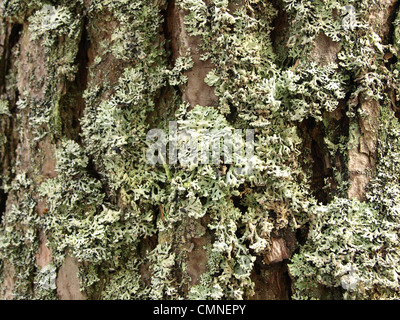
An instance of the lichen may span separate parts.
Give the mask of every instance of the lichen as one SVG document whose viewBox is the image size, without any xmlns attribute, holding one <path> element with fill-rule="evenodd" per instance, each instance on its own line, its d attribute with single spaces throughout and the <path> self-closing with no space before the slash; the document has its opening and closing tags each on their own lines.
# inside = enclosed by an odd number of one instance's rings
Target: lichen
<svg viewBox="0 0 400 320">
<path fill-rule="evenodd" d="M 1 8 L 2 6 L 2 11 L 5 17 L 15 19 L 18 21 L 22 22 L 26 17 L 29 13 L 31 11 L 40 8 L 44 1 L 40 0 L 27 1 L 25 0 L 4 0 L 6 1 L 2 1 Z"/>
<path fill-rule="evenodd" d="M 11 115 L 9 109 L 9 105 L 8 101 L 4 100 L 0 100 L 0 128 L 5 131 L 6 125 L 4 118 L 8 118 L 12 116 Z M 3 149 L 7 142 L 7 135 L 3 134 L 5 135 L 2 134 L 0 138 L 0 147 L 2 151 L 2 153 L 4 153 Z"/>
<path fill-rule="evenodd" d="M 78 69 L 76 63 L 76 59 L 79 48 L 79 43 L 81 39 L 83 18 L 81 1 L 74 1 L 66 5 L 60 5 L 56 6 L 44 4 L 29 17 L 29 23 L 30 41 L 33 43 L 43 45 L 45 49 L 44 52 L 45 66 L 40 66 L 45 69 L 48 76 L 46 79 L 37 79 L 36 73 L 32 78 L 30 83 L 33 88 L 38 87 L 43 90 L 44 97 L 38 101 L 37 97 L 32 97 L 28 94 L 22 94 L 20 100 L 28 104 L 30 115 L 30 122 L 34 132 L 39 138 L 43 137 L 44 133 L 59 136 L 63 134 L 62 130 L 60 109 L 61 109 L 60 101 L 63 95 L 63 87 L 65 87 L 67 82 L 73 82 Z"/>
<path fill-rule="evenodd" d="M 399 185 L 396 178 L 399 174 L 397 160 L 399 150 L 396 142 L 399 136 L 399 123 L 390 111 L 383 106 L 382 110 L 380 131 L 381 137 L 378 148 L 378 162 L 374 178 L 369 185 L 366 202 L 341 198 L 336 198 L 327 205 L 316 207 L 311 219 L 312 223 L 311 230 L 307 242 L 293 258 L 290 267 L 291 274 L 296 278 L 296 291 L 295 298 L 314 297 L 319 298 L 317 287 L 321 285 L 330 288 L 338 288 L 344 298 L 353 299 L 398 299 L 399 295 L 398 272 L 397 266 L 399 262 L 398 247 L 399 243 L 398 232 L 400 225 L 398 207 L 398 191 Z M 345 285 L 346 277 L 352 277 L 353 286 Z M 350 273 L 350 265 L 354 270 Z"/>
<path fill-rule="evenodd" d="M 2 100 L 0 100 L 0 114 L 2 115 L 11 116 L 9 109 L 9 105 L 8 101 Z"/>
<path fill-rule="evenodd" d="M 36 226 L 38 218 L 35 212 L 36 201 L 31 197 L 32 191 L 32 181 L 23 174 L 18 174 L 10 185 L 6 186 L 6 192 L 9 193 L 15 202 L 11 207 L 7 215 L 3 217 L 2 222 L 0 236 L 0 257 L 3 262 L 7 261 L 11 262 L 14 268 L 16 276 L 16 280 L 14 285 L 13 296 L 16 299 L 28 299 L 33 297 L 33 290 L 31 280 L 31 275 L 35 273 L 37 269 L 35 254 L 38 249 Z"/>
<path fill-rule="evenodd" d="M 55 277 L 68 254 L 78 259 L 80 287 L 90 299 L 240 299 L 252 297 L 255 287 L 253 273 L 272 250 L 273 238 L 294 237 L 299 229 L 305 238 L 287 248 L 292 255 L 289 267 L 293 288 L 293 298 L 398 298 L 398 229 L 399 124 L 391 108 L 397 109 L 399 64 L 388 64 L 388 53 L 398 56 L 399 18 L 394 23 L 394 44 L 387 44 L 367 22 L 370 11 L 382 9 L 377 1 L 286 1 L 281 2 L 209 0 L 178 0 L 172 9 L 165 0 L 68 2 L 11 0 L 2 2 L 2 10 L 9 21 L 29 21 L 21 36 L 33 45 L 34 55 L 44 61 L 41 72 L 30 71 L 27 83 L 20 83 L 18 101 L 11 107 L 9 99 L 0 100 L 0 118 L 7 119 L 17 110 L 16 123 L 20 146 L 29 139 L 32 154 L 49 134 L 52 147 L 56 147 L 56 176 L 46 179 L 40 175 L 41 167 L 31 158 L 32 170 L 15 171 L 11 179 L 2 179 L 3 189 L 8 193 L 7 207 L 0 230 L 0 272 L 5 268 L 5 261 L 13 266 L 16 280 L 13 292 L 15 298 L 56 299 Z M 166 155 L 160 163 L 149 163 L 145 156 L 150 143 L 145 135 L 156 126 L 170 138 L 169 120 L 176 120 L 179 128 L 189 134 L 174 141 L 179 150 L 185 148 L 186 139 L 199 137 L 212 130 L 223 132 L 213 143 L 222 145 L 221 137 L 237 130 L 255 129 L 254 154 L 249 158 L 238 158 L 239 165 L 219 161 L 207 163 L 190 162 L 171 163 Z M 352 179 L 348 170 L 349 150 L 358 150 L 362 138 L 361 123 L 369 117 L 361 105 L 370 99 L 379 102 L 380 112 L 376 164 L 364 201 L 347 198 L 347 192 Z M 80 51 L 91 38 L 102 39 L 89 54 L 88 82 L 81 91 L 84 107 L 79 123 L 81 132 L 72 139 L 67 137 L 62 111 L 65 96 L 78 72 L 85 73 L 86 64 L 78 66 Z M 201 58 L 212 66 L 204 80 L 218 98 L 212 106 L 192 105 L 182 99 L 190 70 L 196 66 L 191 53 L 199 48 Z M 184 52 L 172 62 L 167 28 L 170 10 L 184 10 L 184 27 L 189 36 L 199 40 L 199 47 Z M 308 141 L 315 139 L 326 156 L 325 164 L 333 173 L 324 188 L 332 191 L 324 203 L 318 203 L 313 194 L 312 151 Z M 187 270 L 194 239 L 206 238 L 203 249 L 208 265 L 194 286 Z M 45 233 L 51 253 L 51 264 L 42 268 L 37 265 L 36 256 L 40 242 L 38 230 Z M 315 51 L 319 38 L 334 43 L 337 50 L 331 61 L 315 60 Z M 276 49 L 274 25 L 281 12 L 287 13 L 288 25 L 281 48 Z M 36 209 L 39 201 L 45 208 L 39 215 Z M 108 30 L 96 30 L 100 20 Z M 16 79 L 8 78 L 8 85 L 15 85 Z M 310 122 L 317 130 L 306 127 Z M 22 161 L 19 153 L 16 166 Z M 46 79 L 37 79 L 43 73 Z"/>
<path fill-rule="evenodd" d="M 35 299 L 42 300 L 53 300 L 57 299 L 56 290 L 57 289 L 56 282 L 57 271 L 55 267 L 51 264 L 44 267 L 37 272 L 34 282 L 35 286 Z"/>
<path fill-rule="evenodd" d="M 375 128 L 377 132 L 377 158 L 372 179 L 367 187 L 365 201 L 336 197 L 326 205 L 320 205 L 314 208 L 311 214 L 310 232 L 307 241 L 298 254 L 293 256 L 290 266 L 290 271 L 295 280 L 294 285 L 295 289 L 294 298 L 301 299 L 307 298 L 340 297 L 347 299 L 398 299 L 398 231 L 399 227 L 397 197 L 398 179 L 397 158 L 398 148 L 399 124 L 392 110 L 391 92 L 384 89 L 387 85 L 397 92 L 397 74 L 394 66 L 384 66 L 384 55 L 394 51 L 392 46 L 382 44 L 382 39 L 368 26 L 364 24 L 359 33 L 346 37 L 344 49 L 339 53 L 340 64 L 357 82 L 357 89 L 353 91 L 349 103 L 350 130 L 348 144 L 349 149 L 359 146 L 360 136 L 358 119 L 369 119 L 360 106 L 360 101 L 377 100 L 380 106 L 379 128 Z"/>
</svg>

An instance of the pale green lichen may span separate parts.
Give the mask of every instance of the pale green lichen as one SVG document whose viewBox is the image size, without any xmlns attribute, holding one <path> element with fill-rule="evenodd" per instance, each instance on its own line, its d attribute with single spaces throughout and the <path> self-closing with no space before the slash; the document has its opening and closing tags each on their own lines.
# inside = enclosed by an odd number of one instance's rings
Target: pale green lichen
<svg viewBox="0 0 400 320">
<path fill-rule="evenodd" d="M 56 284 L 57 270 L 54 265 L 49 264 L 38 271 L 36 274 L 34 282 L 35 286 L 35 299 L 42 300 L 46 299 L 49 300 L 53 300 L 57 299 L 56 291 L 57 287 Z"/>
<path fill-rule="evenodd" d="M 66 82 L 70 82 L 74 81 L 78 68 L 76 64 L 76 59 L 79 49 L 79 43 L 81 39 L 83 18 L 81 1 L 74 1 L 66 5 L 56 5 L 44 4 L 29 17 L 30 22 L 29 27 L 30 39 L 36 51 L 43 45 L 45 49 L 44 52 L 44 59 L 45 65 L 40 67 L 45 69 L 47 75 L 46 79 L 37 79 L 36 74 L 32 75 L 30 85 L 34 88 L 39 88 L 43 90 L 44 96 L 41 100 L 24 93 L 19 98 L 28 105 L 30 123 L 37 137 L 42 138 L 44 134 L 49 134 L 61 136 L 63 134 L 62 130 L 61 109 L 60 101 L 64 93 L 61 87 L 66 86 Z"/>
<path fill-rule="evenodd" d="M 11 115 L 9 109 L 9 105 L 8 101 L 4 100 L 0 100 L 0 128 L 3 130 L 5 130 L 6 125 L 4 122 L 3 118 L 6 117 L 11 117 Z M 0 147 L 2 151 L 2 153 L 4 152 L 3 149 L 7 142 L 7 135 L 3 134 L 0 137 Z"/>
<path fill-rule="evenodd" d="M 335 198 L 328 204 L 315 207 L 311 214 L 310 232 L 307 241 L 298 254 L 294 255 L 290 266 L 290 271 L 295 280 L 294 285 L 294 298 L 301 299 L 307 298 L 340 297 L 347 299 L 399 299 L 398 266 L 399 261 L 398 250 L 399 242 L 398 235 L 399 225 L 398 200 L 398 153 L 399 123 L 391 109 L 390 93 L 384 89 L 386 85 L 397 91 L 397 75 L 391 69 L 383 66 L 385 52 L 394 52 L 390 45 L 381 45 L 381 39 L 368 27 L 362 36 L 352 36 L 346 39 L 347 45 L 339 55 L 342 67 L 357 77 L 358 85 L 349 102 L 349 115 L 352 119 L 350 125 L 348 148 L 358 147 L 359 142 L 357 117 L 365 119 L 366 115 L 359 111 L 358 99 L 374 99 L 380 102 L 380 124 L 377 143 L 377 163 L 373 177 L 367 188 L 366 201 L 351 200 L 344 198 Z M 370 61 L 369 66 L 364 62 Z"/>
<path fill-rule="evenodd" d="M 12 116 L 11 115 L 9 109 L 9 105 L 8 101 L 2 100 L 0 100 L 0 115 Z"/>
<path fill-rule="evenodd" d="M 271 4 L 254 3 L 255 12 L 245 5 L 238 5 L 235 11 L 230 11 L 228 1 L 211 1 L 208 5 L 202 1 L 182 1 L 178 2 L 186 11 L 185 22 L 188 32 L 192 35 L 200 35 L 203 41 L 201 45 L 205 53 L 202 59 L 210 59 L 214 66 L 204 81 L 214 88 L 219 100 L 217 108 L 224 114 L 237 113 L 238 118 L 236 122 L 242 127 L 258 127 L 255 145 L 255 156 L 259 158 L 253 175 L 244 179 L 244 189 L 238 197 L 246 209 L 239 210 L 229 198 L 235 195 L 235 191 L 221 192 L 228 197 L 210 203 L 208 211 L 212 218 L 209 228 L 214 232 L 216 239 L 212 247 L 220 262 L 214 267 L 209 266 L 209 273 L 202 276 L 203 282 L 201 286 L 192 288 L 191 295 L 202 298 L 223 297 L 238 299 L 251 296 L 253 285 L 250 275 L 257 254 L 262 255 L 269 251 L 271 233 L 288 228 L 298 228 L 307 218 L 308 207 L 315 201 L 308 195 L 307 180 L 296 159 L 301 143 L 292 120 L 301 120 L 311 115 L 318 116 L 317 112 L 310 111 L 308 99 L 320 98 L 315 107 L 328 99 L 332 101 L 344 95 L 339 78 L 336 82 L 330 82 L 324 72 L 333 74 L 331 65 L 324 69 L 315 67 L 314 78 L 295 74 L 289 70 L 281 72 L 277 66 L 270 38 L 271 22 L 277 13 Z M 325 82 L 326 94 L 311 94 L 307 97 L 309 87 L 317 88 L 316 81 Z M 290 104 L 295 94 L 299 94 L 305 100 L 303 104 Z M 293 117 L 291 106 L 305 111 L 297 111 L 298 117 Z M 326 109 L 334 108 L 333 102 L 326 102 Z M 304 94 L 299 92 L 302 85 Z M 223 274 L 215 277 L 215 273 Z"/>
<path fill-rule="evenodd" d="M 66 141 L 58 155 L 58 177 L 41 184 L 41 194 L 46 197 L 49 207 L 49 211 L 41 221 L 42 228 L 49 233 L 54 255 L 53 261 L 59 266 L 67 248 L 79 260 L 98 264 L 104 261 L 108 261 L 112 264 L 119 264 L 111 258 L 117 257 L 122 248 L 135 244 L 142 236 L 152 234 L 152 228 L 149 223 L 152 219 L 152 214 L 141 214 L 139 208 L 124 210 L 114 208 L 104 200 L 105 196 L 101 189 L 101 183 L 86 172 L 88 159 L 77 144 L 71 141 Z M 80 190 L 79 195 L 74 190 Z"/>
<path fill-rule="evenodd" d="M 120 270 L 109 273 L 110 281 L 104 289 L 102 298 L 106 300 L 123 300 L 142 299 L 147 298 L 149 294 L 149 290 L 144 284 L 141 278 L 139 271 L 139 264 L 136 259 L 127 262 L 124 266 L 124 268 Z M 162 290 L 162 287 L 156 289 Z M 162 285 L 165 283 L 161 283 Z"/>
<path fill-rule="evenodd" d="M 381 137 L 378 146 L 378 161 L 375 175 L 368 188 L 367 202 L 337 198 L 325 206 L 316 207 L 311 217 L 312 225 L 307 243 L 302 247 L 300 253 L 295 255 L 290 266 L 291 273 L 296 279 L 295 285 L 296 289 L 294 298 L 319 298 L 318 286 L 324 286 L 328 288 L 337 288 L 342 293 L 344 298 L 361 299 L 399 299 L 398 267 L 400 256 L 398 255 L 399 245 L 398 232 L 400 227 L 398 197 L 399 184 L 397 180 L 399 173 L 398 159 L 399 149 L 396 142 L 400 133 L 399 121 L 384 106 L 382 110 L 380 131 Z M 346 284 L 347 277 L 351 277 L 352 285 Z"/>
<path fill-rule="evenodd" d="M 22 22 L 26 17 L 26 16 L 30 11 L 38 8 L 42 5 L 44 1 L 40 0 L 28 0 L 30 1 L 22 0 L 4 0 L 6 1 L 2 1 L 1 5 L 2 11 L 5 17 L 15 19 L 18 21 Z"/>
<path fill-rule="evenodd" d="M 183 73 L 188 70 L 192 68 L 194 64 L 189 51 L 186 56 L 181 56 L 176 59 L 175 65 L 173 69 L 171 70 L 166 70 L 166 72 L 168 76 L 168 81 L 171 86 L 178 86 L 186 83 L 188 79 L 187 78 Z"/>
<path fill-rule="evenodd" d="M 173 267 L 175 266 L 175 254 L 171 252 L 171 244 L 165 243 L 164 244 L 160 244 L 151 252 L 149 254 L 148 258 L 151 265 L 150 267 L 151 271 L 151 283 L 150 287 L 149 298 L 154 299 L 169 299 L 178 297 L 178 289 L 176 285 L 176 280 L 174 277 Z"/>
<path fill-rule="evenodd" d="M 18 174 L 9 186 L 6 186 L 6 191 L 18 202 L 12 205 L 7 215 L 3 217 L 0 233 L 0 260 L 12 262 L 17 277 L 14 285 L 13 296 L 16 299 L 27 299 L 33 297 L 33 290 L 31 280 L 31 276 L 37 269 L 35 255 L 38 249 L 36 226 L 38 217 L 35 211 L 36 202 L 31 196 L 32 181 L 23 174 Z"/>
<path fill-rule="evenodd" d="M 81 123 L 81 139 L 74 141 L 62 138 L 57 151 L 57 177 L 45 181 L 40 187 L 40 195 L 46 200 L 48 211 L 39 218 L 35 211 L 34 182 L 23 174 L 18 174 L 7 190 L 16 197 L 16 203 L 5 213 L 0 238 L 0 258 L 10 260 L 18 276 L 14 293 L 17 298 L 55 298 L 54 275 L 61 266 L 67 252 L 83 263 L 79 268 L 80 287 L 90 298 L 119 299 L 239 299 L 251 297 L 254 292 L 252 273 L 257 262 L 270 252 L 273 237 L 310 225 L 308 238 L 291 260 L 289 268 L 293 280 L 294 298 L 398 298 L 398 168 L 399 122 L 389 110 L 389 87 L 398 95 L 398 64 L 389 69 L 383 64 L 387 50 L 397 55 L 398 43 L 387 45 L 365 24 L 369 4 L 378 9 L 376 1 L 284 1 L 282 10 L 286 10 L 289 18 L 286 46 L 278 55 L 270 38 L 278 11 L 271 3 L 255 0 L 240 3 L 223 0 L 178 0 L 177 5 L 185 11 L 185 27 L 190 36 L 199 36 L 203 60 L 209 60 L 213 65 L 204 82 L 214 88 L 218 100 L 214 106 L 198 106 L 191 108 L 178 97 L 187 80 L 185 72 L 194 66 L 190 53 L 177 58 L 174 65 L 170 65 L 161 31 L 165 16 L 166 1 L 97 1 L 90 2 L 87 13 L 89 19 L 102 15 L 112 28 L 109 39 L 104 40 L 91 68 L 88 86 L 83 96 L 86 105 Z M 23 113 L 18 118 L 27 117 L 37 143 L 49 132 L 64 138 L 60 105 L 63 84 L 74 79 L 84 13 L 82 1 L 67 3 L 28 2 L 15 0 L 2 2 L 6 16 L 21 19 L 32 10 L 29 28 L 30 38 L 34 44 L 44 46 L 47 77 L 45 82 L 36 81 L 35 88 L 43 88 L 43 100 L 22 92 L 16 107 Z M 253 170 L 249 175 L 242 174 L 232 166 L 219 163 L 176 166 L 165 161 L 159 166 L 149 164 L 145 158 L 149 121 L 168 132 L 168 120 L 177 120 L 181 129 L 192 130 L 197 137 L 207 130 L 257 129 L 254 156 L 247 163 Z M 348 173 L 337 165 L 337 157 L 347 161 L 347 151 L 359 144 L 359 119 L 367 115 L 360 112 L 359 101 L 365 98 L 377 99 L 382 105 L 377 169 L 369 186 L 365 202 L 347 199 Z M 318 204 L 311 194 L 311 181 L 303 138 L 298 127 L 307 118 L 320 128 L 323 135 L 321 143 L 329 157 L 337 189 L 326 204 Z M 190 240 L 210 235 L 206 246 L 207 270 L 200 277 L 200 283 L 188 288 L 187 259 Z M 321 33 L 341 44 L 337 63 L 316 64 L 311 54 L 314 42 Z M 43 269 L 37 268 L 34 256 L 38 249 L 37 229 L 45 230 L 52 253 L 52 264 Z M 115 80 L 107 71 L 104 83 L 96 79 L 96 68 L 102 68 L 111 57 L 122 64 Z M 336 128 L 331 117 L 346 99 L 349 124 L 346 133 Z M 169 112 L 154 119 L 153 114 L 161 107 Z M 167 90 L 172 98 L 159 101 Z M 22 142 L 26 138 L 24 130 L 20 129 Z M 177 140 L 178 147 L 184 146 L 184 140 Z M 399 29 L 396 21 L 395 36 Z"/>
</svg>

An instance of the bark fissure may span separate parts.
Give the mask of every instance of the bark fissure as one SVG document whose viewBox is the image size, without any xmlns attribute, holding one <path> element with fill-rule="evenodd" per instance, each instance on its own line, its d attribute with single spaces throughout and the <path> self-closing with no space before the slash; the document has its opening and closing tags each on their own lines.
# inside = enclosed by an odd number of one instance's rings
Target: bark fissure
<svg viewBox="0 0 400 320">
<path fill-rule="evenodd" d="M 2 52 L 2 56 L 0 60 L 0 88 L 4 93 L 5 89 L 6 77 L 8 70 L 12 67 L 10 64 L 10 59 L 12 51 L 14 47 L 18 42 L 23 28 L 23 24 L 14 23 L 16 24 L 6 23 L 5 31 L 3 48 Z"/>
<path fill-rule="evenodd" d="M 388 96 L 398 118 L 398 66 L 397 39 L 391 35 L 399 31 L 399 1 L 390 0 L 353 2 L 289 1 L 252 1 L 182 0 L 158 1 L 153 5 L 146 1 L 74 1 L 63 3 L 13 0 L 0 24 L 0 102 L 4 105 L 0 120 L 0 132 L 8 139 L 0 148 L 0 191 L 1 269 L 6 278 L 1 287 L 8 297 L 19 296 L 69 299 L 138 298 L 249 298 L 253 299 L 344 298 L 353 293 L 362 296 L 399 295 L 392 276 L 395 269 L 381 262 L 390 254 L 396 262 L 397 227 L 394 223 L 397 206 L 398 172 L 393 169 L 398 154 L 395 144 L 397 126 L 380 140 L 380 131 L 388 122 Z M 152 128 L 166 129 L 177 112 L 181 127 L 186 120 L 231 128 L 257 127 L 255 176 L 239 177 L 230 165 L 220 164 L 195 169 L 164 164 L 149 166 L 142 157 L 147 147 L 146 134 Z M 345 281 L 355 269 L 365 288 L 347 291 Z M 55 277 L 56 289 L 47 290 L 40 277 Z M 356 8 L 355 25 L 343 23 Z M 33 262 L 29 267 L 19 264 L 21 258 Z M 378 161 L 385 156 L 387 171 Z M 374 268 L 367 267 L 376 256 Z"/>
<path fill-rule="evenodd" d="M 0 189 L 0 223 L 2 220 L 3 215 L 6 211 L 6 206 L 8 195 L 3 189 Z"/>
<path fill-rule="evenodd" d="M 15 124 L 16 105 L 19 95 L 18 89 L 12 90 L 13 91 L 7 90 L 7 83 L 6 78 L 11 72 L 15 72 L 15 68 L 13 64 L 12 53 L 16 45 L 18 44 L 23 28 L 22 24 L 16 24 L 6 23 L 6 31 L 4 35 L 4 44 L 0 61 L 0 97 L 7 101 L 10 115 L 0 115 L 3 118 L 0 123 L 1 134 L 5 136 L 6 142 L 2 147 L 3 151 L 0 155 L 1 171 L 4 178 L 0 180 L 0 222 L 2 216 L 6 213 L 8 194 L 4 188 L 4 184 L 11 182 L 15 176 L 16 172 L 12 169 L 16 158 L 16 151 L 18 144 L 18 137 Z M 1 181 L 5 179 L 8 181 Z"/>
<path fill-rule="evenodd" d="M 87 87 L 88 81 L 88 70 L 89 60 L 88 53 L 90 46 L 87 29 L 88 19 L 85 15 L 83 19 L 81 37 L 79 44 L 79 49 L 75 61 L 78 66 L 78 70 L 76 74 L 73 82 L 67 81 L 66 86 L 66 91 L 60 102 L 61 108 L 61 115 L 63 131 L 63 135 L 81 144 L 81 129 L 80 120 L 83 115 L 85 107 L 85 102 L 83 98 L 83 94 Z"/>
</svg>

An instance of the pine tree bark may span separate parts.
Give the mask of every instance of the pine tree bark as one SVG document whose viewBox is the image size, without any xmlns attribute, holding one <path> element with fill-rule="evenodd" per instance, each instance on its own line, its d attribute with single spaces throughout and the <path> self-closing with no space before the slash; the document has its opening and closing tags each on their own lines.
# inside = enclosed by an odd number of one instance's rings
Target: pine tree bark
<svg viewBox="0 0 400 320">
<path fill-rule="evenodd" d="M 396 279 L 399 222 L 395 211 L 399 202 L 385 187 L 396 190 L 400 180 L 396 168 L 398 103 L 398 2 L 394 0 L 348 2 L 344 1 L 270 1 L 158 0 L 109 2 L 105 1 L 46 1 L 2 0 L 1 4 L 0 35 L 0 248 L 0 298 L 5 299 L 226 299 L 358 298 L 371 299 L 397 297 L 400 287 Z M 237 128 L 256 128 L 256 153 L 262 163 L 257 177 L 224 189 L 211 180 L 201 180 L 201 173 L 175 167 L 151 166 L 144 163 L 145 134 L 152 128 L 168 129 L 168 121 L 176 119 L 176 113 L 188 120 L 207 108 L 214 109 L 227 125 Z M 335 239 L 337 230 L 347 231 L 352 228 L 336 216 L 339 207 L 342 215 L 357 216 L 361 224 L 379 225 L 383 239 L 362 227 L 352 232 L 362 239 L 371 238 L 371 243 Z M 363 267 L 367 254 L 392 261 L 377 269 L 378 284 L 368 283 L 375 271 Z M 349 289 L 347 268 L 358 270 L 356 286 Z M 215 172 L 224 178 L 229 167 L 221 164 Z M 376 212 L 377 220 L 365 221 L 367 212 Z M 219 199 L 211 193 L 216 189 L 223 195 Z M 330 243 L 318 242 L 326 236 Z"/>
</svg>

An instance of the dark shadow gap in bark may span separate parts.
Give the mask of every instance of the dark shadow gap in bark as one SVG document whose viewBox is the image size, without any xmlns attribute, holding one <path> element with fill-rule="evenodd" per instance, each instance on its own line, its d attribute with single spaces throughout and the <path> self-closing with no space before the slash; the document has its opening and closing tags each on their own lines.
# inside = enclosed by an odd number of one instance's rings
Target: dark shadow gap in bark
<svg viewBox="0 0 400 320">
<path fill-rule="evenodd" d="M 243 205 L 243 200 L 244 200 L 242 196 L 231 196 L 232 201 L 234 205 L 234 207 L 238 208 L 241 212 L 242 214 L 246 214 L 246 213 L 248 210 L 248 206 L 244 204 Z M 238 189 L 238 192 L 241 194 L 245 191 L 248 186 L 245 184 L 241 184 Z M 229 165 L 227 165 L 228 169 L 227 172 L 229 169 Z"/>
<path fill-rule="evenodd" d="M 305 225 L 300 228 L 299 227 L 296 231 L 296 236 L 297 244 L 299 245 L 293 252 L 293 254 L 299 253 L 300 247 L 304 245 L 306 242 L 308 238 L 308 234 L 310 226 L 310 224 L 308 221 Z"/>
<path fill-rule="evenodd" d="M 152 128 L 157 127 L 161 121 L 174 116 L 176 104 L 174 98 L 174 97 L 182 95 L 180 88 L 177 86 L 171 86 L 168 84 L 160 90 L 155 98 L 155 110 L 148 113 L 146 121 Z M 163 17 L 163 21 L 160 32 L 160 38 L 161 42 L 164 42 L 164 48 L 166 55 L 165 57 L 168 67 L 172 69 L 175 64 L 175 60 L 178 56 L 176 43 L 173 38 L 173 34 L 175 29 L 175 15 L 176 5 L 175 0 L 170 0 L 165 4 L 160 13 Z"/>
<path fill-rule="evenodd" d="M 312 117 L 304 120 L 298 125 L 304 141 L 304 154 L 309 165 L 311 173 L 311 189 L 314 197 L 320 202 L 326 204 L 328 201 L 328 193 L 325 188 L 325 179 L 332 176 L 332 170 L 327 165 L 327 153 L 324 149 L 324 131 L 321 123 L 317 123 Z"/>
<path fill-rule="evenodd" d="M 12 169 L 16 156 L 16 151 L 18 143 L 18 134 L 16 129 L 15 131 L 15 119 L 14 115 L 16 111 L 16 103 L 18 99 L 19 93 L 17 89 L 11 92 L 6 91 L 7 84 L 6 83 L 6 77 L 13 65 L 12 60 L 12 51 L 19 41 L 23 26 L 22 24 L 13 24 L 10 29 L 10 33 L 5 35 L 4 42 L 4 48 L 2 56 L 0 60 L 0 95 L 7 99 L 9 104 L 9 109 L 11 116 L 7 118 L 0 123 L 2 130 L 1 134 L 7 138 L 5 145 L 3 147 L 3 154 L 0 154 L 0 162 L 1 164 L 0 173 L 3 177 L 0 181 L 0 224 L 2 217 L 6 211 L 8 195 L 3 188 L 6 181 L 2 180 L 5 179 L 11 181 L 14 177 L 16 173 Z"/>
<path fill-rule="evenodd" d="M 21 24 L 14 24 L 11 29 L 11 30 L 8 43 L 9 54 L 8 58 L 9 57 L 11 56 L 11 52 L 14 47 L 19 41 L 22 29 L 23 29 L 23 25 Z M 7 64 L 7 69 L 10 68 L 9 61 L 8 59 Z"/>
<path fill-rule="evenodd" d="M 283 275 L 285 283 L 286 283 L 286 287 L 288 298 L 288 300 L 293 300 L 292 296 L 293 296 L 292 284 L 293 285 L 292 279 L 289 272 L 288 262 L 286 262 L 285 265 L 285 270 Z"/>
<path fill-rule="evenodd" d="M 6 76 L 10 67 L 10 59 L 14 46 L 18 43 L 23 26 L 22 24 L 13 24 L 9 35 L 6 34 L 4 44 L 2 56 L 0 60 L 0 85 L 1 93 L 4 93 L 5 91 Z M 6 32 L 8 31 L 4 30 Z"/>
<path fill-rule="evenodd" d="M 396 1 L 389 10 L 390 14 L 388 18 L 389 32 L 386 39 L 384 39 L 386 44 L 394 45 L 396 40 L 395 37 L 395 25 L 394 23 L 397 17 L 398 13 L 400 9 L 400 1 Z M 396 118 L 400 121 L 400 102 L 396 98 L 395 90 L 392 88 L 387 88 L 386 93 L 390 98 L 392 102 L 392 107 L 395 113 Z M 391 54 L 387 52 L 387 58 L 384 62 L 385 66 L 388 70 L 392 70 L 396 68 L 396 65 L 400 62 L 396 55 Z"/>
<path fill-rule="evenodd" d="M 169 0 L 164 10 L 160 11 L 164 18 L 162 28 L 162 32 L 165 39 L 165 49 L 167 53 L 168 57 L 168 62 L 170 66 L 173 66 L 175 63 L 173 52 L 177 52 L 176 44 L 173 40 L 174 24 L 174 18 L 176 7 L 175 0 Z"/>
<path fill-rule="evenodd" d="M 325 138 L 328 138 L 331 143 L 337 146 L 346 142 L 349 136 L 349 119 L 347 115 L 349 94 L 345 99 L 339 101 L 339 104 L 335 111 L 330 113 L 326 112 L 324 114 L 325 122 L 317 122 L 312 117 L 302 121 L 298 126 L 302 138 L 304 142 L 302 154 L 306 165 L 303 169 L 311 174 L 311 190 L 314 197 L 321 203 L 326 204 L 336 196 L 346 196 L 338 193 L 344 191 L 339 188 L 340 181 L 336 181 L 335 175 L 335 171 L 340 172 L 343 180 L 345 181 L 350 177 L 346 170 L 347 154 L 343 154 L 339 147 L 334 155 L 330 154 Z"/>
<path fill-rule="evenodd" d="M 264 264 L 262 257 L 258 256 L 255 262 L 251 278 L 255 285 L 254 290 L 254 295 L 248 298 L 252 300 L 290 300 L 291 294 L 291 280 L 288 273 L 287 261 L 270 264 Z"/>
<path fill-rule="evenodd" d="M 14 170 L 12 170 L 16 157 L 16 152 L 19 141 L 17 130 L 14 130 L 15 126 L 15 121 L 13 117 L 8 118 L 8 125 L 4 133 L 7 138 L 7 142 L 4 146 L 4 154 L 0 154 L 0 162 L 2 167 L 0 169 L 0 173 L 3 173 L 4 177 L 0 179 L 0 224 L 2 215 L 6 212 L 6 210 L 8 195 L 3 188 L 5 183 L 8 182 L 3 180 L 8 178 L 9 182 L 13 180 L 16 174 Z M 15 109 L 15 101 L 13 101 L 13 108 L 9 108 L 12 113 Z M 16 99 L 18 99 L 18 91 L 15 94 Z"/>
<path fill-rule="evenodd" d="M 62 98 L 60 102 L 61 107 L 62 129 L 62 133 L 68 138 L 75 141 L 81 145 L 81 136 L 80 138 L 81 129 L 80 120 L 84 114 L 85 102 L 83 98 L 83 94 L 87 87 L 88 73 L 88 64 L 89 62 L 88 51 L 90 47 L 90 43 L 86 26 L 88 25 L 87 17 L 84 17 L 81 36 L 78 53 L 76 59 L 76 63 L 78 66 L 78 71 L 73 82 L 69 82 L 65 85 L 67 86 L 66 93 Z"/>
<path fill-rule="evenodd" d="M 2 223 L 2 218 L 6 211 L 6 206 L 8 195 L 3 189 L 0 189 L 0 223 Z"/>
<path fill-rule="evenodd" d="M 394 35 L 395 27 L 394 23 L 396 19 L 398 12 L 400 8 L 400 1 L 396 1 L 393 5 L 389 7 L 388 11 L 389 13 L 387 21 L 387 25 L 389 26 L 389 31 L 387 35 L 386 34 L 383 40 L 384 40 L 384 44 L 394 44 L 395 38 L 394 40 Z"/>
<path fill-rule="evenodd" d="M 286 45 L 290 28 L 288 19 L 288 15 L 284 7 L 285 7 L 284 3 L 280 0 L 271 1 L 273 5 L 278 11 L 278 13 L 273 22 L 272 21 L 273 28 L 270 36 L 274 51 L 276 55 L 276 59 L 275 63 L 280 67 L 288 67 L 294 64 L 293 58 L 288 59 L 288 49 Z"/>
</svg>

